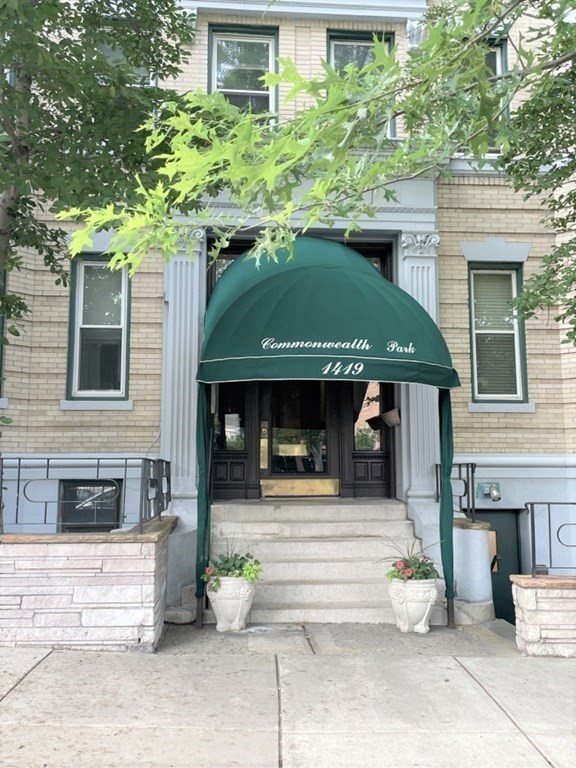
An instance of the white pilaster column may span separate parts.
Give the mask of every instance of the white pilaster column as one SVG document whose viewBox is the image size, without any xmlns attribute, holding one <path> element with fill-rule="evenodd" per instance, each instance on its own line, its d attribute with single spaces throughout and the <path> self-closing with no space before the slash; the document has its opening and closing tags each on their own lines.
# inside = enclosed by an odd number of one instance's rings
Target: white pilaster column
<svg viewBox="0 0 576 768">
<path fill-rule="evenodd" d="M 171 461 L 173 501 L 178 508 L 175 512 L 195 526 L 197 486 L 196 427 L 197 385 L 195 379 L 198 364 L 204 317 L 206 289 L 206 256 L 205 239 L 203 229 L 193 233 L 199 246 L 193 255 L 183 254 L 176 256 L 166 265 L 164 273 L 165 289 L 165 317 L 163 347 L 163 367 L 161 453 Z"/>
<path fill-rule="evenodd" d="M 410 384 L 403 386 L 402 431 L 402 467 L 403 492 L 409 500 L 425 499 L 430 500 L 435 492 L 435 465 L 439 460 L 439 426 L 437 389 L 427 385 Z M 437 233 L 405 233 L 401 236 L 398 271 L 398 285 L 418 301 L 436 322 L 438 315 L 438 270 L 437 266 L 439 237 Z"/>
</svg>

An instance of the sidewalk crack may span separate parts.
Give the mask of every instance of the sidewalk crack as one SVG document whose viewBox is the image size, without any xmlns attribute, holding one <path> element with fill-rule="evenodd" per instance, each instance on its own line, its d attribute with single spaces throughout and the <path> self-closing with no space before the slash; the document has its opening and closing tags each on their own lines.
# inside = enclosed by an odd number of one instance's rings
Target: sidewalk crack
<svg viewBox="0 0 576 768">
<path fill-rule="evenodd" d="M 275 654 L 275 662 L 276 680 L 277 690 L 278 712 L 278 768 L 283 768 L 283 746 L 282 742 L 283 740 L 282 717 L 282 697 L 280 677 L 279 659 L 277 654 Z"/>
<path fill-rule="evenodd" d="M 455 660 L 461 667 L 484 692 L 499 709 L 518 731 L 530 744 L 543 759 L 546 763 L 554 768 L 555 764 L 552 760 L 548 758 L 542 750 L 522 728 L 519 724 L 504 708 L 497 699 L 465 665 L 458 657 L 453 657 Z"/>
<path fill-rule="evenodd" d="M 306 640 L 310 648 L 313 655 L 317 655 L 317 651 L 314 643 L 311 636 L 308 634 L 308 630 L 306 626 L 307 625 L 302 625 L 302 628 L 305 640 Z"/>
<path fill-rule="evenodd" d="M 0 695 L 0 703 L 6 699 L 37 667 L 46 659 L 52 654 L 54 649 L 51 649 L 43 656 L 21 677 L 16 681 L 12 687 L 8 689 L 4 695 Z"/>
</svg>

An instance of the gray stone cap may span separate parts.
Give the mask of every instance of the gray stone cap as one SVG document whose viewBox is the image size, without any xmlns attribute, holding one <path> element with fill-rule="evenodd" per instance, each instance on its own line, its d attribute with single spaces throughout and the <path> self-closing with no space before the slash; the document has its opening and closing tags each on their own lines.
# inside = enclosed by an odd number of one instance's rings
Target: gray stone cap
<svg viewBox="0 0 576 768">
<path fill-rule="evenodd" d="M 473 521 L 467 518 L 453 518 L 453 525 L 455 528 L 477 530 L 490 530 L 491 526 L 489 522 L 481 521 Z"/>
<path fill-rule="evenodd" d="M 136 526 L 123 532 L 101 533 L 52 533 L 48 534 L 30 533 L 8 533 L 0 535 L 0 544 L 26 544 L 101 543 L 156 543 L 167 537 L 174 529 L 178 522 L 178 516 L 164 516 L 159 518 L 155 518 L 144 523 L 144 533 L 139 533 Z"/>
<path fill-rule="evenodd" d="M 511 582 L 523 588 L 532 589 L 565 589 L 576 590 L 576 576 L 540 576 L 518 575 L 510 575 Z"/>
</svg>

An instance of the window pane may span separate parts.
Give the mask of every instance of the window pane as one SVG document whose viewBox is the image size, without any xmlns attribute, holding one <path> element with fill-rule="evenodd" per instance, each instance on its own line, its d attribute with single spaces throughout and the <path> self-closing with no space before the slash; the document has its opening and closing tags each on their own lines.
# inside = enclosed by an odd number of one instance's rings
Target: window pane
<svg viewBox="0 0 576 768">
<path fill-rule="evenodd" d="M 121 352 L 122 330 L 110 328 L 82 328 L 80 332 L 79 371 L 79 390 L 84 391 L 91 391 L 108 390 L 121 391 Z"/>
<path fill-rule="evenodd" d="M 270 101 L 268 93 L 262 96 L 251 94 L 233 94 L 225 93 L 227 100 L 236 107 L 249 109 L 254 113 L 262 113 L 268 111 L 270 108 Z"/>
<path fill-rule="evenodd" d="M 68 532 L 106 532 L 118 527 L 120 522 L 120 506 L 122 481 L 62 481 L 61 506 L 60 516 L 62 530 Z"/>
<path fill-rule="evenodd" d="M 368 63 L 374 61 L 374 53 L 372 48 L 372 44 L 366 44 L 351 42 L 333 42 L 333 67 L 339 70 L 343 69 L 347 64 L 352 64 L 360 69 Z"/>
<path fill-rule="evenodd" d="M 217 450 L 245 450 L 245 402 L 246 398 L 244 382 L 233 382 L 231 383 L 223 383 L 218 386 L 218 407 L 215 415 L 214 434 L 214 445 Z"/>
<path fill-rule="evenodd" d="M 476 330 L 509 330 L 513 325 L 514 320 L 510 303 L 513 296 L 512 291 L 512 277 L 509 273 L 495 274 L 474 273 L 474 304 L 475 326 Z"/>
<path fill-rule="evenodd" d="M 380 428 L 375 430 L 370 427 L 367 420 L 379 416 L 381 409 L 380 382 L 353 382 L 353 403 L 355 419 L 354 432 L 354 449 L 358 451 L 378 451 L 381 447 L 381 433 Z"/>
<path fill-rule="evenodd" d="M 236 90 L 252 90 L 261 91 L 265 90 L 260 78 L 269 70 L 269 42 L 246 40 L 221 40 L 217 40 L 216 85 L 217 89 Z"/>
<path fill-rule="evenodd" d="M 273 381 L 272 386 L 272 446 L 271 469 L 272 473 L 318 473 L 327 471 L 326 414 L 326 381 Z"/>
<path fill-rule="evenodd" d="M 99 44 L 97 47 L 100 52 L 104 55 L 111 66 L 126 66 L 126 57 L 122 49 L 112 45 L 106 44 Z M 144 67 L 133 67 L 131 73 L 135 81 L 140 84 L 149 84 L 150 78 L 148 70 Z"/>
<path fill-rule="evenodd" d="M 105 265 L 88 265 L 84 266 L 82 325 L 121 325 L 122 313 L 122 271 L 112 271 Z"/>
<path fill-rule="evenodd" d="M 496 49 L 492 49 L 486 53 L 486 64 L 489 69 L 496 75 L 500 75 L 502 70 L 501 63 L 501 57 L 502 51 L 498 48 Z"/>
<path fill-rule="evenodd" d="M 478 389 L 478 395 L 517 395 L 516 362 L 514 338 L 514 334 L 500 334 L 496 335 L 484 334 L 476 334 L 476 357 Z"/>
</svg>

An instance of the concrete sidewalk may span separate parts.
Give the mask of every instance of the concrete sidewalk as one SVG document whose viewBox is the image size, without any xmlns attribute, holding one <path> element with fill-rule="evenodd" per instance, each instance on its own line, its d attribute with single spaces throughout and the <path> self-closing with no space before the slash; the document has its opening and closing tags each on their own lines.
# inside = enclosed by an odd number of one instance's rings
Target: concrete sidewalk
<svg viewBox="0 0 576 768">
<path fill-rule="evenodd" d="M 253 627 L 242 633 L 218 635 L 212 627 L 170 626 L 157 655 L 0 648 L 0 767 L 5 768 L 340 768 L 572 768 L 576 765 L 576 659 L 522 658 L 500 622 L 490 626 L 433 630 L 428 636 L 404 635 L 388 625 L 318 625 Z"/>
</svg>

